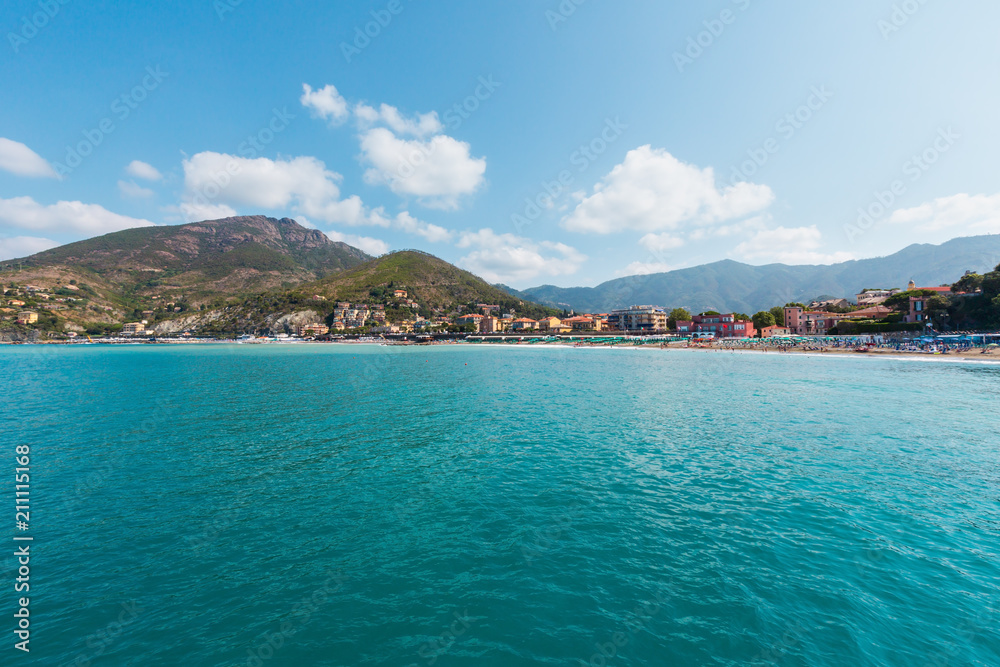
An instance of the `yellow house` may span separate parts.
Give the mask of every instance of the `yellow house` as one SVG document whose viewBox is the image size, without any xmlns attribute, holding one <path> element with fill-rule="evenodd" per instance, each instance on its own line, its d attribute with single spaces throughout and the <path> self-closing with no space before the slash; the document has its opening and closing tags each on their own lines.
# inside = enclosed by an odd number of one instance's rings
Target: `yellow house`
<svg viewBox="0 0 1000 667">
<path fill-rule="evenodd" d="M 560 319 L 554 316 L 550 316 L 538 320 L 538 329 L 542 331 L 547 331 L 554 327 L 559 327 L 562 323 Z"/>
<path fill-rule="evenodd" d="M 19 324 L 30 324 L 38 322 L 38 313 L 33 311 L 23 311 L 18 313 L 17 322 Z"/>
</svg>

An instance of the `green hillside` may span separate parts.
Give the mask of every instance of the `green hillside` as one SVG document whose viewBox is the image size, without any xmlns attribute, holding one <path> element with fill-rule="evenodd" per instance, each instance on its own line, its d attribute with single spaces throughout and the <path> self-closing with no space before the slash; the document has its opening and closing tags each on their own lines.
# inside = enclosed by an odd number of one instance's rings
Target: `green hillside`
<svg viewBox="0 0 1000 667">
<path fill-rule="evenodd" d="M 157 310 L 156 318 L 173 314 L 178 307 L 182 312 L 218 307 L 226 303 L 235 303 L 248 294 L 287 289 L 350 269 L 370 259 L 365 253 L 346 244 L 332 241 L 320 231 L 308 229 L 289 219 L 276 219 L 263 216 L 245 216 L 173 226 L 159 226 L 131 229 L 65 245 L 22 259 L 0 262 L 0 278 L 5 284 L 34 285 L 53 293 L 71 283 L 85 286 L 86 299 L 72 301 L 59 316 L 78 324 L 97 321 L 110 322 L 136 318 L 136 311 Z"/>
</svg>

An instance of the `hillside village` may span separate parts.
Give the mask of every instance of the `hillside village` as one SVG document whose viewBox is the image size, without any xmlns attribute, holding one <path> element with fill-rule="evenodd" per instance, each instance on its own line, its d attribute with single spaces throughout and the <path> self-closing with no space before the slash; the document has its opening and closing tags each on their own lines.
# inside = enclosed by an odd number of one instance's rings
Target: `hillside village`
<svg viewBox="0 0 1000 667">
<path fill-rule="evenodd" d="M 568 311 L 532 319 L 514 307 L 478 302 L 444 308 L 419 302 L 406 287 L 393 284 L 370 287 L 368 302 L 333 301 L 318 293 L 299 299 L 296 311 L 277 319 L 269 329 L 220 331 L 218 325 L 192 326 L 179 331 L 168 325 L 179 320 L 193 321 L 189 305 L 165 300 L 150 309 L 133 311 L 134 318 L 115 326 L 100 325 L 80 332 L 89 335 L 109 334 L 148 337 L 164 332 L 191 336 L 252 334 L 307 338 L 340 336 L 425 333 L 546 335 L 624 332 L 635 334 L 670 334 L 701 339 L 740 339 L 785 336 L 824 336 L 967 329 L 1000 324 L 996 315 L 1000 310 L 1000 270 L 982 276 L 969 272 L 953 285 L 919 286 L 912 281 L 904 288 L 866 288 L 853 299 L 823 298 L 807 304 L 789 303 L 753 315 L 707 311 L 694 315 L 683 308 L 669 309 L 653 305 L 636 305 L 603 313 L 575 313 Z M 86 312 L 105 313 L 110 307 L 91 303 L 92 289 L 72 280 L 51 288 L 11 282 L 3 290 L 0 312 L 0 323 L 42 331 L 50 338 L 73 337 L 79 333 L 64 325 L 67 314 Z M 196 319 L 204 308 L 192 312 Z"/>
</svg>

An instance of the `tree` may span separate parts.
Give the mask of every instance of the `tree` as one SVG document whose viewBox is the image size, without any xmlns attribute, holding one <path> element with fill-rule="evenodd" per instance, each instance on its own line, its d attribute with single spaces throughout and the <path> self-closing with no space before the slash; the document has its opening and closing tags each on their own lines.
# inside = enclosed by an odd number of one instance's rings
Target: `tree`
<svg viewBox="0 0 1000 667">
<path fill-rule="evenodd" d="M 802 308 L 804 310 L 807 308 L 806 305 L 798 302 L 790 302 L 792 303 L 787 303 L 785 304 L 785 308 L 789 308 L 794 307 Z"/>
<path fill-rule="evenodd" d="M 777 324 L 776 319 L 773 313 L 769 311 L 760 311 L 754 315 L 752 319 L 755 329 L 761 330 L 767 327 L 774 326 Z"/>
<path fill-rule="evenodd" d="M 936 295 L 928 299 L 925 306 L 925 312 L 936 328 L 940 329 L 944 328 L 949 319 L 949 308 L 951 304 L 948 298 L 941 295 Z"/>
<path fill-rule="evenodd" d="M 986 274 L 983 278 L 982 285 L 983 294 L 987 299 L 991 300 L 1000 294 L 1000 266 L 998 266 L 997 270 Z"/>
<path fill-rule="evenodd" d="M 668 327 L 671 329 L 676 329 L 676 325 L 678 321 L 690 321 L 692 316 L 690 312 L 683 308 L 675 308 L 668 314 Z"/>
<path fill-rule="evenodd" d="M 784 308 L 776 306 L 771 308 L 769 312 L 770 312 L 774 318 L 776 326 L 785 326 Z"/>
<path fill-rule="evenodd" d="M 751 321 L 751 317 L 747 314 L 743 313 L 734 313 L 733 315 L 735 321 Z"/>
<path fill-rule="evenodd" d="M 971 293 L 975 292 L 982 287 L 984 277 L 976 273 L 968 273 L 951 286 L 952 293 Z"/>
</svg>

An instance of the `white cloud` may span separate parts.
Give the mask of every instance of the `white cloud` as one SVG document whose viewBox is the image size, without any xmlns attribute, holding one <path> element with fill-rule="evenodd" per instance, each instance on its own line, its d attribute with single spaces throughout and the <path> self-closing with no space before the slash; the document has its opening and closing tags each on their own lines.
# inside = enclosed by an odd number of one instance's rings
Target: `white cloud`
<svg viewBox="0 0 1000 667">
<path fill-rule="evenodd" d="M 156 168 L 149 164 L 138 160 L 133 160 L 126 168 L 126 172 L 131 176 L 145 180 L 154 181 L 158 181 L 162 180 L 163 176 Z"/>
<path fill-rule="evenodd" d="M 150 189 L 140 186 L 133 181 L 118 180 L 118 187 L 120 192 L 123 197 L 132 198 L 148 198 L 154 196 L 154 191 Z"/>
<path fill-rule="evenodd" d="M 0 238 L 0 260 L 4 260 L 29 256 L 42 251 L 58 246 L 59 244 L 52 240 L 45 238 L 21 236 L 13 237 Z"/>
<path fill-rule="evenodd" d="M 198 222 L 206 220 L 217 220 L 237 216 L 238 212 L 230 206 L 207 203 L 182 202 L 178 207 L 166 207 L 169 212 L 179 212 L 185 222 Z"/>
<path fill-rule="evenodd" d="M 305 156 L 284 160 L 261 158 L 252 159 L 211 152 L 201 152 L 184 161 L 185 190 L 181 210 L 202 212 L 213 211 L 235 215 L 235 207 L 242 206 L 256 208 L 290 210 L 324 222 L 354 225 L 373 224 L 371 216 L 357 195 L 341 200 L 339 186 L 342 176 L 327 169 L 323 162 L 313 157 Z"/>
<path fill-rule="evenodd" d="M 488 228 L 464 233 L 457 244 L 459 248 L 474 248 L 472 252 L 459 260 L 460 265 L 490 282 L 520 282 L 534 279 L 539 276 L 559 276 L 574 274 L 587 257 L 568 245 L 546 241 L 538 242 L 511 234 L 497 234 Z"/>
<path fill-rule="evenodd" d="M 662 253 L 670 250 L 679 248 L 685 244 L 684 240 L 668 233 L 656 234 L 651 233 L 644 236 L 639 240 L 640 244 L 649 250 L 654 253 Z"/>
<path fill-rule="evenodd" d="M 728 237 L 747 234 L 751 232 L 766 230 L 773 219 L 770 214 L 766 213 L 729 224 L 695 229 L 688 234 L 688 240 L 694 241 L 712 238 Z"/>
<path fill-rule="evenodd" d="M 345 243 L 361 250 L 370 255 L 378 256 L 387 253 L 390 248 L 389 244 L 379 239 L 369 237 L 346 234 L 336 231 L 331 230 L 324 232 L 331 240 Z"/>
<path fill-rule="evenodd" d="M 26 145 L 0 136 L 0 169 L 19 175 L 33 177 L 60 178 L 50 164 Z"/>
<path fill-rule="evenodd" d="M 940 198 L 913 208 L 896 210 L 891 216 L 888 222 L 915 227 L 920 231 L 935 231 L 952 230 L 971 233 L 1000 233 L 1000 194 L 992 195 L 978 195 L 958 194 L 953 196 Z"/>
<path fill-rule="evenodd" d="M 367 184 L 388 186 L 396 195 L 417 197 L 420 205 L 449 211 L 458 208 L 460 197 L 473 193 L 483 184 L 486 167 L 486 158 L 472 158 L 470 145 L 443 134 L 444 128 L 436 111 L 407 117 L 396 107 L 383 103 L 377 107 L 358 102 L 350 109 L 346 100 L 330 85 L 314 92 L 308 84 L 303 84 L 302 104 L 312 110 L 316 116 L 340 122 L 353 113 L 358 127 L 362 163 L 368 167 L 363 176 Z"/>
<path fill-rule="evenodd" d="M 45 207 L 29 197 L 18 197 L 10 199 L 0 199 L 0 224 L 10 227 L 35 230 L 52 230 L 62 232 L 80 232 L 92 235 L 104 234 L 131 228 L 155 225 L 151 221 L 124 216 L 111 212 L 96 204 L 87 204 L 77 201 L 62 201 Z"/>
<path fill-rule="evenodd" d="M 444 129 L 439 119 L 437 112 L 431 112 L 424 114 L 419 114 L 413 119 L 405 118 L 397 108 L 383 103 L 378 110 L 372 107 L 362 104 L 355 105 L 355 114 L 361 124 L 369 126 L 382 121 L 397 134 L 421 137 L 441 133 Z"/>
<path fill-rule="evenodd" d="M 666 263 L 658 262 L 643 262 L 635 261 L 616 273 L 617 276 L 623 277 L 641 275 L 647 275 L 671 271 L 674 267 Z"/>
<path fill-rule="evenodd" d="M 396 216 L 393 222 L 393 226 L 405 232 L 423 237 L 427 241 L 433 243 L 447 242 L 452 239 L 453 233 L 445 228 L 416 219 L 405 211 Z"/>
<path fill-rule="evenodd" d="M 782 263 L 795 265 L 808 264 L 830 264 L 850 260 L 854 257 L 848 252 L 824 253 L 819 251 L 823 247 L 822 234 L 815 225 L 809 227 L 789 228 L 781 227 L 759 231 L 751 238 L 736 246 L 732 254 L 737 258 L 750 262 Z"/>
<path fill-rule="evenodd" d="M 630 151 L 623 162 L 617 166 L 594 187 L 593 193 L 583 199 L 572 213 L 563 220 L 563 226 L 571 231 L 605 234 L 627 230 L 650 232 L 675 230 L 684 225 L 702 226 L 737 219 L 764 210 L 774 201 L 774 194 L 767 186 L 748 183 L 739 183 L 718 189 L 713 169 L 703 169 L 681 162 L 666 151 L 646 145 Z"/>
<path fill-rule="evenodd" d="M 332 124 L 342 123 L 349 115 L 348 104 L 333 85 L 327 85 L 320 89 L 314 91 L 309 84 L 303 83 L 303 94 L 300 99 L 301 104 L 309 109 L 313 116 L 327 120 Z"/>
<path fill-rule="evenodd" d="M 361 138 L 362 158 L 373 166 L 365 172 L 365 180 L 370 184 L 385 184 L 398 195 L 415 195 L 428 207 L 449 210 L 457 208 L 459 197 L 475 192 L 483 182 L 486 164 L 485 158 L 471 158 L 469 144 L 445 135 L 437 135 L 427 140 L 398 138 L 388 129 L 379 127 L 366 131 Z"/>
</svg>

